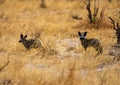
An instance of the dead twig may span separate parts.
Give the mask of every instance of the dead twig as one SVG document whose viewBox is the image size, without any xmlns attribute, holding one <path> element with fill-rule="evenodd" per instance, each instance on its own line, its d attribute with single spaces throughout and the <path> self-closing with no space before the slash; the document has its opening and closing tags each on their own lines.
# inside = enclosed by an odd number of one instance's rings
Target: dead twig
<svg viewBox="0 0 120 85">
<path fill-rule="evenodd" d="M 95 28 L 99 28 L 99 26 L 101 26 L 102 21 L 103 23 L 104 10 L 102 10 L 99 14 L 99 0 L 94 0 L 94 12 L 92 14 L 91 7 L 91 0 L 88 0 L 88 3 L 84 1 L 83 2 L 86 6 L 87 12 L 88 10 L 88 15 L 89 23 L 93 25 L 91 26 L 95 26 Z M 98 16 L 99 15 L 101 16 Z"/>
<path fill-rule="evenodd" d="M 46 5 L 45 0 L 41 0 L 41 4 L 39 5 L 43 8 L 46 8 Z"/>
<path fill-rule="evenodd" d="M 113 25 L 114 30 L 116 31 L 117 40 L 117 44 L 120 44 L 120 27 L 118 22 L 114 23 L 116 22 L 111 18 L 113 17 L 108 17 L 111 21 Z"/>
<path fill-rule="evenodd" d="M 7 65 L 11 62 L 7 61 L 7 63 L 3 66 L 0 68 L 0 72 L 1 71 L 7 66 L 9 66 Z"/>
</svg>

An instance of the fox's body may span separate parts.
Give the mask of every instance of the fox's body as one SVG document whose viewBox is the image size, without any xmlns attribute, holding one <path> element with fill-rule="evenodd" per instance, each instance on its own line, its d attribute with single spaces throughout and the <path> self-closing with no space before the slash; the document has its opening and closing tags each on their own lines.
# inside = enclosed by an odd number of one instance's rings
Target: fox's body
<svg viewBox="0 0 120 85">
<path fill-rule="evenodd" d="M 26 39 L 27 35 L 23 36 L 23 35 L 22 33 L 19 41 L 20 42 L 23 44 L 26 49 L 37 48 L 41 47 L 41 44 L 39 40 L 35 39 L 30 39 L 28 40 Z"/>
<path fill-rule="evenodd" d="M 101 44 L 99 40 L 94 38 L 86 39 L 85 37 L 87 34 L 87 32 L 84 32 L 82 35 L 79 31 L 78 34 L 79 35 L 82 47 L 86 50 L 88 47 L 92 47 L 98 52 L 97 55 L 104 53 L 103 52 L 103 50 Z"/>
</svg>

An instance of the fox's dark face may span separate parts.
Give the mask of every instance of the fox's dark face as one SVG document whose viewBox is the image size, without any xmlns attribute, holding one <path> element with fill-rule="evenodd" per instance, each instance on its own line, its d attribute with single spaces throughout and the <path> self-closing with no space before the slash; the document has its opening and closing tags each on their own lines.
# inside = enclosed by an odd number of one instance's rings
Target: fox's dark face
<svg viewBox="0 0 120 85">
<path fill-rule="evenodd" d="M 23 36 L 23 34 L 20 35 L 20 40 L 17 42 L 24 42 L 26 39 L 27 35 Z"/>
<path fill-rule="evenodd" d="M 78 32 L 78 34 L 80 38 L 80 40 L 84 40 L 87 34 L 87 32 L 81 33 L 82 32 Z"/>
</svg>

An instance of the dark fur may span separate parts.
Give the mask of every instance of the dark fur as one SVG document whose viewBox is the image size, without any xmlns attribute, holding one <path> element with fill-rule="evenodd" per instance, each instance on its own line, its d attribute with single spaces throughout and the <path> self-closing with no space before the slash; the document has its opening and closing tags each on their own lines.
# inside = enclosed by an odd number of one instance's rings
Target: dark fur
<svg viewBox="0 0 120 85">
<path fill-rule="evenodd" d="M 103 50 L 101 45 L 98 39 L 93 38 L 89 39 L 87 39 L 85 38 L 87 34 L 87 32 L 81 33 L 82 32 L 78 32 L 78 34 L 80 38 L 81 43 L 85 50 L 89 47 L 93 47 L 98 53 L 96 54 L 98 55 L 103 53 Z"/>
<path fill-rule="evenodd" d="M 23 33 L 22 35 L 21 33 L 19 42 L 23 44 L 26 49 L 34 48 L 38 48 L 41 47 L 41 44 L 39 40 L 35 39 L 31 39 L 27 40 L 26 37 L 27 39 L 27 35 L 23 36 Z"/>
</svg>

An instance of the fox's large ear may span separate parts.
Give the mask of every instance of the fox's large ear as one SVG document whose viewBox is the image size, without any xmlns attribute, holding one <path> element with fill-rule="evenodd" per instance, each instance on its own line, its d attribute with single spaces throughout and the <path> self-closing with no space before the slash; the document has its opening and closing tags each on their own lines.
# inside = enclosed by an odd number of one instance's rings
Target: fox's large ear
<svg viewBox="0 0 120 85">
<path fill-rule="evenodd" d="M 27 38 L 27 35 L 25 35 L 24 38 Z"/>
<path fill-rule="evenodd" d="M 20 37 L 23 38 L 23 34 L 21 34 Z"/>
<path fill-rule="evenodd" d="M 86 30 L 84 33 L 84 36 L 86 36 L 88 32 Z"/>
<path fill-rule="evenodd" d="M 82 33 L 78 32 L 78 35 L 81 36 L 81 34 Z"/>
</svg>

